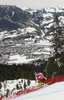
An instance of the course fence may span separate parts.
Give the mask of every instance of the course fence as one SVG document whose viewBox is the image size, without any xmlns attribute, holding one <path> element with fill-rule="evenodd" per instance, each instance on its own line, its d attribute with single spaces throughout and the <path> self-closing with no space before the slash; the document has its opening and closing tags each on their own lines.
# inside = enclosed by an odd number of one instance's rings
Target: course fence
<svg viewBox="0 0 64 100">
<path fill-rule="evenodd" d="M 38 89 L 47 87 L 49 85 L 53 84 L 57 82 L 61 82 L 64 81 L 64 75 L 60 75 L 60 76 L 53 77 L 49 79 L 44 81 L 44 85 L 40 87 L 36 88 L 38 87 L 36 86 L 33 87 L 18 93 L 8 96 L 7 96 L 0 98 L 0 100 L 15 100 L 13 99 L 20 97 L 18 96 L 22 96 L 28 93 L 38 90 Z"/>
</svg>

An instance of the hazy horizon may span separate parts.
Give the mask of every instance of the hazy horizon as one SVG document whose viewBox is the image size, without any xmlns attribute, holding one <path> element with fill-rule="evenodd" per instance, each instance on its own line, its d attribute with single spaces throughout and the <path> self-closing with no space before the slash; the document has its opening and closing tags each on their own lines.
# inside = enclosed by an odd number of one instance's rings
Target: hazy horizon
<svg viewBox="0 0 64 100">
<path fill-rule="evenodd" d="M 56 7 L 60 6 L 63 7 L 64 5 L 63 6 L 64 2 L 63 4 L 64 1 L 62 0 L 27 0 L 29 1 L 25 0 L 0 0 L 0 5 L 14 5 L 21 8 L 26 7 L 28 7 L 34 9 L 41 9 L 45 7 Z"/>
</svg>

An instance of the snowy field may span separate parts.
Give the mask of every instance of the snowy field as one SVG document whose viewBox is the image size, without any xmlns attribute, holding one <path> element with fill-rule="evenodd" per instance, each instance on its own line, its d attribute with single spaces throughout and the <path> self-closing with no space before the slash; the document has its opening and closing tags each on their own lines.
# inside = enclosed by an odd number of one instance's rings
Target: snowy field
<svg viewBox="0 0 64 100">
<path fill-rule="evenodd" d="M 64 82 L 59 82 L 54 84 L 47 86 L 49 87 L 43 88 L 41 89 L 31 93 L 25 95 L 15 99 L 13 100 L 64 100 Z"/>
<path fill-rule="evenodd" d="M 52 44 L 47 40 L 41 40 L 37 43 L 35 43 L 33 44 L 34 48 L 37 50 L 34 50 L 30 53 L 33 55 L 37 55 L 37 56 L 33 58 L 28 58 L 30 57 L 26 58 L 28 57 L 24 55 L 26 54 L 18 55 L 20 54 L 10 55 L 8 63 L 11 64 L 15 64 L 13 63 L 17 64 L 28 63 L 32 61 L 40 59 L 39 58 L 38 54 L 39 55 L 44 55 L 44 57 L 46 58 L 48 57 L 45 57 L 45 56 L 49 55 L 50 55 L 50 47 L 49 46 Z M 29 44 L 28 43 L 24 44 L 28 47 Z M 45 46 L 47 45 L 48 47 L 44 48 L 42 47 Z M 38 49 L 38 47 L 40 47 L 41 45 L 41 48 Z M 29 49 L 28 51 L 30 52 Z M 31 44 L 33 43 L 29 43 Z M 31 50 L 32 50 L 32 49 L 31 48 Z M 43 49 L 43 52 L 42 50 Z M 40 56 L 40 58 L 41 58 L 41 57 Z M 32 46 L 32 45 L 31 45 L 31 46 Z"/>
</svg>

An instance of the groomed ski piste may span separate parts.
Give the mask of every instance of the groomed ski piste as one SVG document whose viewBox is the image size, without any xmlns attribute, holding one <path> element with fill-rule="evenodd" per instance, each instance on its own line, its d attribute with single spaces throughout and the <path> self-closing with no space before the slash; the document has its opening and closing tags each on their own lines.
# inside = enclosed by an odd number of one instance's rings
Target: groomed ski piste
<svg viewBox="0 0 64 100">
<path fill-rule="evenodd" d="M 60 82 L 56 83 L 45 88 L 41 88 L 41 89 L 34 92 L 30 93 L 18 98 L 14 99 L 15 100 L 64 100 L 64 82 Z"/>
<path fill-rule="evenodd" d="M 32 87 L 31 89 L 28 89 L 24 91 L 19 93 L 12 96 L 1 98 L 0 100 L 64 100 L 64 75 L 60 75 L 62 76 L 57 76 L 49 79 L 45 81 L 44 80 L 44 85 L 40 87 L 34 86 L 36 87 Z"/>
</svg>

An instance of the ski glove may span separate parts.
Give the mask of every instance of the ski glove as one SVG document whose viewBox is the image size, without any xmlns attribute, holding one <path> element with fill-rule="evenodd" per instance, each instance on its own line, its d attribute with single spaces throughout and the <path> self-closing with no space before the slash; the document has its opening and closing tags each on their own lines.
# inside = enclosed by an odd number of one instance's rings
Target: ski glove
<svg viewBox="0 0 64 100">
<path fill-rule="evenodd" d="M 46 76 L 44 79 L 47 80 Z"/>
</svg>

